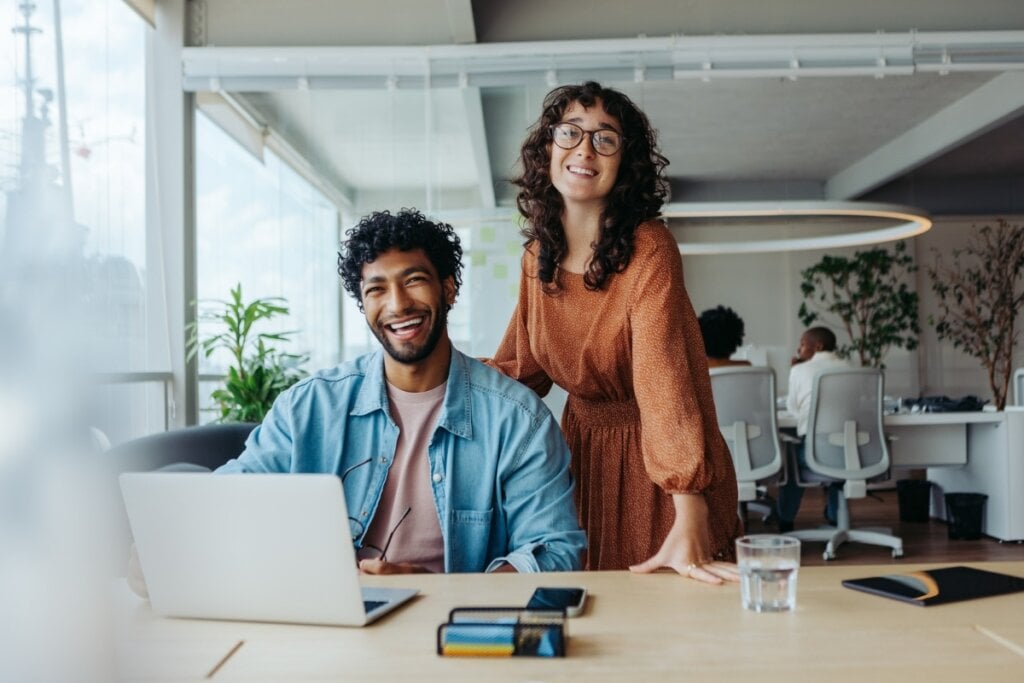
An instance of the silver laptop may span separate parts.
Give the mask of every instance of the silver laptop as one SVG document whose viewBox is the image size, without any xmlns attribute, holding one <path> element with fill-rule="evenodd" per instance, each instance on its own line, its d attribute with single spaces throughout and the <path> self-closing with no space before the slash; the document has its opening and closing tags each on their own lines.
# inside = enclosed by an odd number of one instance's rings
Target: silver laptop
<svg viewBox="0 0 1024 683">
<path fill-rule="evenodd" d="M 121 474 L 120 485 L 154 612 L 165 616 L 355 626 L 366 625 L 412 598 L 417 589 L 361 588 L 342 486 L 339 477 L 323 474 L 230 474 L 150 472 Z"/>
</svg>

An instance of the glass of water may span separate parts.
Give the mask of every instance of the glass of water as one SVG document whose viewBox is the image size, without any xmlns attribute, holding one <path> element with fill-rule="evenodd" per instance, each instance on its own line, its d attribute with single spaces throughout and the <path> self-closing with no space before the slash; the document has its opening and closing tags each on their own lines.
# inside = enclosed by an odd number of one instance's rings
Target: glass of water
<svg viewBox="0 0 1024 683">
<path fill-rule="evenodd" d="M 744 608 L 759 612 L 772 612 L 793 610 L 796 605 L 797 578 L 800 561 L 800 543 L 798 539 L 787 536 L 766 534 L 745 536 L 736 540 L 737 561 L 741 577 L 741 599 Z"/>
</svg>

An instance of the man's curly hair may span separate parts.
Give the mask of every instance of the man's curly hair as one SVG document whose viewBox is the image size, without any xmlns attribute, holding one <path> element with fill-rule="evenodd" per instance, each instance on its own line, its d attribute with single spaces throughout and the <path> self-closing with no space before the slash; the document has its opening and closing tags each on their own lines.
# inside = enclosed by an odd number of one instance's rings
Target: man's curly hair
<svg viewBox="0 0 1024 683">
<path fill-rule="evenodd" d="M 383 252 L 393 249 L 404 251 L 422 249 L 436 270 L 441 281 L 453 277 L 456 295 L 462 283 L 461 276 L 463 251 L 458 236 L 449 224 L 432 222 L 416 209 L 403 209 L 393 215 L 387 211 L 374 212 L 362 218 L 357 225 L 347 231 L 338 256 L 338 270 L 345 288 L 357 301 L 359 308 L 363 310 L 361 291 L 362 271 L 364 264 L 375 261 Z"/>
<path fill-rule="evenodd" d="M 703 339 L 706 356 L 710 358 L 727 359 L 738 349 L 742 342 L 745 331 L 744 321 L 731 308 L 720 305 L 715 308 L 703 311 L 698 319 Z"/>
<path fill-rule="evenodd" d="M 610 276 L 625 269 L 632 258 L 636 226 L 645 221 L 658 217 L 669 190 L 663 171 L 669 162 L 657 148 L 656 133 L 645 114 L 624 94 L 594 82 L 587 82 L 581 85 L 562 86 L 549 92 L 545 98 L 541 116 L 531 129 L 522 146 L 520 156 L 521 174 L 510 181 L 520 188 L 516 199 L 519 212 L 527 219 L 522 233 L 528 242 L 535 240 L 538 246 L 539 278 L 546 292 L 553 293 L 561 289 L 555 281 L 555 268 L 566 253 L 567 244 L 561 220 L 564 201 L 550 179 L 551 141 L 550 127 L 560 122 L 569 106 L 575 102 L 588 108 L 600 102 L 605 112 L 619 120 L 623 136 L 622 157 L 616 181 L 608 197 L 598 241 L 594 245 L 594 254 L 584 279 L 587 289 L 601 290 Z"/>
</svg>

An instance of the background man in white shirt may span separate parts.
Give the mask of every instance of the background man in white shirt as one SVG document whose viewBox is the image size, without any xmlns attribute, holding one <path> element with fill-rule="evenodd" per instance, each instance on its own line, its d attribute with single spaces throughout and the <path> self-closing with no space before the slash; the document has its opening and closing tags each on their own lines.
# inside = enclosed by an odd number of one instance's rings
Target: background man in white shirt
<svg viewBox="0 0 1024 683">
<path fill-rule="evenodd" d="M 850 363 L 836 354 L 836 337 L 832 331 L 824 327 L 815 327 L 807 330 L 801 336 L 796 356 L 792 360 L 788 386 L 787 411 L 794 415 L 797 421 L 797 435 L 802 440 L 795 448 L 798 465 L 804 465 L 804 438 L 807 432 L 811 396 L 815 375 L 826 369 L 838 367 L 849 367 Z M 780 532 L 791 531 L 803 496 L 803 488 L 797 485 L 795 474 L 791 472 L 787 483 L 780 487 L 777 501 Z M 838 486 L 830 485 L 827 492 L 826 519 L 834 525 L 838 500 Z"/>
</svg>

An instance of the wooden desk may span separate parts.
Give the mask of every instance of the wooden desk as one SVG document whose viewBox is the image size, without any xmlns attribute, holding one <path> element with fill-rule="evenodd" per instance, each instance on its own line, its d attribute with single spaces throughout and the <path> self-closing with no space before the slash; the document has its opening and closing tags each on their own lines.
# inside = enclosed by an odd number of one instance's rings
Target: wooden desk
<svg viewBox="0 0 1024 683">
<path fill-rule="evenodd" d="M 214 680 L 300 680 L 579 681 L 715 680 L 745 678 L 751 680 L 881 680 L 1020 681 L 1024 670 L 1024 593 L 924 609 L 842 588 L 840 580 L 892 572 L 894 565 L 805 567 L 800 572 L 796 612 L 760 615 L 740 608 L 738 586 L 710 587 L 670 574 L 638 576 L 623 571 L 534 575 L 463 575 L 368 578 L 366 585 L 419 586 L 422 596 L 372 626 L 360 629 L 160 619 L 125 589 L 117 591 L 122 636 L 119 645 L 122 680 L 194 680 L 202 678 L 239 639 L 246 642 L 215 674 Z M 569 656 L 561 660 L 440 658 L 435 653 L 435 629 L 456 605 L 523 604 L 537 585 L 585 585 L 592 596 L 583 616 L 570 620 Z M 973 565 L 1024 577 L 1024 563 L 977 563 Z M 929 565 L 900 564 L 899 569 L 908 571 Z"/>
</svg>

